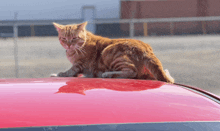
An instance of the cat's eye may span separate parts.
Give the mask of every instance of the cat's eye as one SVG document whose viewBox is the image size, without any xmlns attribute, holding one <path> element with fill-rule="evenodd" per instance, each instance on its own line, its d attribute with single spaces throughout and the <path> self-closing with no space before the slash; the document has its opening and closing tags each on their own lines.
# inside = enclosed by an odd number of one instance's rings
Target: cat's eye
<svg viewBox="0 0 220 131">
<path fill-rule="evenodd" d="M 78 39 L 78 37 L 77 37 L 73 38 L 71 39 L 74 40 Z"/>
<path fill-rule="evenodd" d="M 61 38 L 61 40 L 66 41 L 66 38 Z"/>
<path fill-rule="evenodd" d="M 75 41 L 79 38 L 77 37 L 73 38 L 72 37 L 72 41 Z"/>
</svg>

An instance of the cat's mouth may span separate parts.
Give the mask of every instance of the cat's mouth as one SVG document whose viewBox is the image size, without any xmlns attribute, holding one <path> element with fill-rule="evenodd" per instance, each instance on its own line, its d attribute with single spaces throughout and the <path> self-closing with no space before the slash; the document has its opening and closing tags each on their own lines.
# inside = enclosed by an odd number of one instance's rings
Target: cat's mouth
<svg viewBox="0 0 220 131">
<path fill-rule="evenodd" d="M 82 47 L 83 46 L 74 45 L 74 46 L 71 44 L 67 46 L 70 47 L 66 50 L 72 52 L 73 50 L 74 54 L 80 55 L 83 55 L 84 56 L 86 52 L 85 51 Z"/>
</svg>

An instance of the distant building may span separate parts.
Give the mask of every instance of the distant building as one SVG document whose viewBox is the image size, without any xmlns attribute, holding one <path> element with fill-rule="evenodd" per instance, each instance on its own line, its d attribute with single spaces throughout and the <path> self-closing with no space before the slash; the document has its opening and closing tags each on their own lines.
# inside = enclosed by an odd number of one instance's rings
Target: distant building
<svg viewBox="0 0 220 131">
<path fill-rule="evenodd" d="M 214 16 L 220 16 L 220 0 L 140 0 L 142 1 L 136 0 L 121 0 L 121 13 L 120 18 L 123 19 L 140 18 L 160 18 L 183 17 L 193 17 Z M 199 34 L 203 33 L 204 30 L 206 34 L 207 33 L 215 33 L 220 31 L 220 25 L 219 27 L 220 22 L 216 21 L 211 21 L 213 22 L 186 22 L 164 23 L 147 23 L 148 36 L 149 35 L 169 35 L 170 33 L 170 26 L 173 26 L 173 33 L 176 34 Z M 139 24 L 135 24 L 135 35 L 144 35 L 143 32 L 144 32 L 143 23 Z M 126 32 L 130 31 L 129 30 L 128 24 L 122 24 L 121 27 L 122 31 L 126 33 Z"/>
<path fill-rule="evenodd" d="M 76 1 L 68 0 L 65 2 L 60 2 L 60 0 L 40 0 L 32 2 L 28 0 L 19 0 L 18 3 L 14 4 L 15 0 L 13 1 L 7 1 L 2 4 L 0 10 L 0 38 L 2 33 L 13 33 L 13 26 L 1 26 L 1 22 L 8 20 L 12 21 L 14 12 L 18 12 L 18 20 L 32 20 L 36 21 L 45 20 L 53 20 L 75 19 L 87 21 L 94 19 L 98 20 L 103 19 L 110 19 L 115 20 L 137 18 L 135 19 L 150 18 L 161 18 L 184 17 L 192 17 L 215 16 L 220 16 L 220 0 L 92 0 L 86 0 Z M 135 23 L 134 25 L 135 33 L 134 31 L 135 36 L 154 35 L 172 35 L 170 34 L 178 35 L 187 34 L 220 33 L 220 22 L 216 21 L 212 21 L 208 22 L 178 22 L 170 23 L 172 22 L 162 23 Z M 97 34 L 102 36 L 113 37 L 129 37 L 129 23 L 115 23 L 113 24 L 104 24 L 88 25 L 87 29 Z M 56 36 L 57 33 L 51 22 L 51 25 L 32 25 L 22 26 L 24 25 L 18 27 L 18 36 Z M 83 12 L 83 7 L 88 7 L 89 10 L 84 10 Z"/>
</svg>

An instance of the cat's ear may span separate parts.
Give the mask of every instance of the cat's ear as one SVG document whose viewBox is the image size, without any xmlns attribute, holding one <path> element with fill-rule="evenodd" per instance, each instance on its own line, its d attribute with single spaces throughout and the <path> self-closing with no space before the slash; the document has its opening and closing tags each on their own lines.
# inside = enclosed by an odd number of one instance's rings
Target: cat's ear
<svg viewBox="0 0 220 131">
<path fill-rule="evenodd" d="M 64 26 L 56 23 L 54 21 L 53 24 L 54 26 L 58 32 L 62 29 L 63 29 Z"/>
<path fill-rule="evenodd" d="M 86 22 L 79 24 L 78 27 L 79 30 L 85 30 L 86 26 L 88 22 L 86 20 Z"/>
</svg>

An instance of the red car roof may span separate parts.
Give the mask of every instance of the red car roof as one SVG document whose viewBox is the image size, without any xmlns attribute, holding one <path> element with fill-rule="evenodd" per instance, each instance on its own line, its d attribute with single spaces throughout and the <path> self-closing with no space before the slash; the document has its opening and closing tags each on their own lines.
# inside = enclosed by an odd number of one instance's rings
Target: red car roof
<svg viewBox="0 0 220 131">
<path fill-rule="evenodd" d="M 0 79 L 0 128 L 15 127 L 47 126 L 58 125 L 68 125 L 91 124 L 118 123 L 168 122 L 175 121 L 220 121 L 220 105 L 210 99 L 179 86 L 156 81 L 125 79 L 71 78 L 47 78 L 43 79 Z"/>
</svg>

